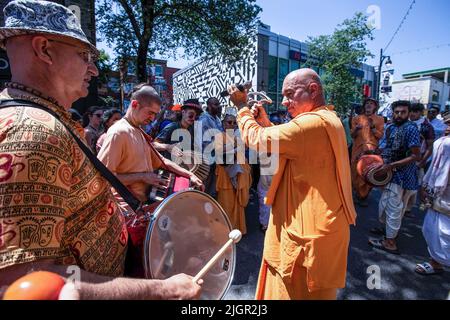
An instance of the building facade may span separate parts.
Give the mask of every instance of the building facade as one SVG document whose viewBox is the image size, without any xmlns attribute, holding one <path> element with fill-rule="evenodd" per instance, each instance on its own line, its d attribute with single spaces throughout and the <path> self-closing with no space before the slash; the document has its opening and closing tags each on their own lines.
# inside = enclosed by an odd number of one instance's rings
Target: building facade
<svg viewBox="0 0 450 320">
<path fill-rule="evenodd" d="M 126 64 L 125 71 L 123 77 L 123 83 L 121 84 L 119 71 L 111 71 L 108 75 L 108 81 L 106 85 L 99 87 L 99 95 L 105 97 L 112 97 L 115 101 L 114 106 L 119 107 L 121 98 L 120 93 L 121 85 L 123 85 L 124 97 L 124 109 L 126 109 L 129 103 L 129 95 L 135 85 L 138 84 L 136 64 L 132 61 L 135 59 L 130 59 Z M 148 79 L 148 83 L 153 86 L 160 96 L 163 102 L 163 105 L 173 105 L 173 74 L 180 70 L 180 69 L 169 67 L 166 60 L 153 59 L 148 61 L 147 69 Z"/>
<path fill-rule="evenodd" d="M 304 67 L 308 57 L 308 44 L 275 33 L 270 30 L 270 26 L 262 24 L 254 37 L 253 46 L 249 54 L 239 62 L 230 64 L 217 57 L 207 60 L 202 60 L 193 65 L 183 69 L 174 75 L 174 98 L 176 102 L 181 102 L 187 98 L 198 98 L 204 105 L 209 97 L 218 97 L 219 93 L 226 90 L 227 85 L 252 81 L 254 90 L 266 92 L 274 103 L 268 107 L 270 112 L 281 108 L 282 95 L 281 93 L 283 81 L 287 74 L 292 71 Z M 361 91 L 366 84 L 366 95 L 374 96 L 374 87 L 376 80 L 375 69 L 371 66 L 363 64 L 360 69 L 352 68 L 350 70 L 361 86 Z M 324 71 L 320 67 L 315 69 L 321 75 Z M 223 103 L 227 103 L 226 99 L 221 98 Z"/>
<path fill-rule="evenodd" d="M 389 114 L 391 103 L 397 100 L 404 100 L 423 103 L 427 109 L 433 106 L 437 106 L 442 111 L 450 108 L 450 67 L 438 69 L 429 70 L 405 74 L 401 75 L 404 79 L 392 82 L 392 91 L 380 94 L 380 100 L 384 103 L 380 111 L 383 115 Z"/>
</svg>

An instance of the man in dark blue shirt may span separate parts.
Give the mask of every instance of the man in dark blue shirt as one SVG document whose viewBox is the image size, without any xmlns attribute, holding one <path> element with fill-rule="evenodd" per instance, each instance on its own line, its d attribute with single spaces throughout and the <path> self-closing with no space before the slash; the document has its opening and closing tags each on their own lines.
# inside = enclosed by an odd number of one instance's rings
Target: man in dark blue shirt
<svg viewBox="0 0 450 320">
<path fill-rule="evenodd" d="M 388 252 L 398 254 L 396 239 L 406 207 L 410 197 L 414 195 L 419 186 L 418 177 L 418 169 L 416 162 L 420 161 L 420 134 L 417 125 L 409 120 L 409 114 L 411 106 L 410 101 L 397 101 L 392 104 L 393 116 L 393 123 L 386 128 L 386 146 L 383 150 L 382 156 L 385 164 L 380 173 L 393 171 L 393 177 L 391 181 L 384 189 L 379 204 L 379 218 L 381 223 L 385 224 L 385 236 L 385 240 L 369 240 L 369 244 L 376 248 L 384 250 Z M 380 230 L 374 229 L 375 232 Z"/>
</svg>

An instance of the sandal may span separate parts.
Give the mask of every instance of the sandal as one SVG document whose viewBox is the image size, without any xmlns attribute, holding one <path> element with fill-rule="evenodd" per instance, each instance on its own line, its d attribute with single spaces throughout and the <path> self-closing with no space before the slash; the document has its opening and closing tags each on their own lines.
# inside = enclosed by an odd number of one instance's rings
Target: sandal
<svg viewBox="0 0 450 320">
<path fill-rule="evenodd" d="M 374 227 L 369 230 L 369 232 L 376 235 L 385 237 L 385 229 L 383 228 L 378 227 Z M 397 236 L 393 239 L 397 239 L 399 236 L 399 234 L 397 234 Z"/>
<path fill-rule="evenodd" d="M 421 275 L 433 275 L 440 274 L 444 272 L 444 269 L 442 268 L 435 268 L 428 262 L 424 262 L 426 263 L 418 264 L 416 265 L 415 272 Z"/>
<path fill-rule="evenodd" d="M 375 248 L 378 249 L 385 251 L 392 254 L 400 255 L 400 253 L 398 249 L 393 250 L 385 247 L 381 239 L 373 239 L 369 240 L 369 245 L 370 245 Z"/>
</svg>

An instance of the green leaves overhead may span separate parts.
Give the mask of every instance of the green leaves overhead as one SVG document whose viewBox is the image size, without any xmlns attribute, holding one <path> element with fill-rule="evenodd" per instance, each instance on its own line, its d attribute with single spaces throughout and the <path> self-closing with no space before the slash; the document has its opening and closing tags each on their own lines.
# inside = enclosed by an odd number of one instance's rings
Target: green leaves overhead
<svg viewBox="0 0 450 320">
<path fill-rule="evenodd" d="M 97 18 L 99 22 L 99 32 L 102 37 L 115 51 L 118 56 L 137 56 L 138 72 L 139 81 L 146 81 L 145 65 L 148 58 L 156 53 L 176 57 L 178 48 L 183 48 L 186 55 L 195 57 L 221 55 L 232 60 L 238 60 L 249 47 L 251 34 L 255 32 L 258 22 L 258 18 L 261 8 L 255 4 L 255 0 L 234 0 L 230 1 L 206 0 L 101 0 L 97 4 Z"/>
<path fill-rule="evenodd" d="M 343 114 L 349 109 L 352 102 L 361 100 L 362 94 L 361 84 L 357 82 L 355 76 L 351 73 L 350 68 L 359 68 L 368 58 L 373 56 L 367 48 L 367 40 L 373 40 L 372 30 L 367 27 L 367 17 L 362 13 L 356 13 L 354 17 L 346 20 L 336 28 L 333 34 L 314 37 L 310 37 L 307 42 L 309 46 L 309 58 L 307 64 L 310 66 L 320 67 L 323 71 L 322 78 L 326 94 L 331 104 L 334 104 L 339 114 Z"/>
</svg>

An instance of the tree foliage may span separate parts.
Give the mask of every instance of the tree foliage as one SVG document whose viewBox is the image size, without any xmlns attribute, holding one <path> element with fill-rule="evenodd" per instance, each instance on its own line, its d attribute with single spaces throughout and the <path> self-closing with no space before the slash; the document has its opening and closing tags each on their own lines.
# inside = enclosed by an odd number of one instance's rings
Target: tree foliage
<svg viewBox="0 0 450 320">
<path fill-rule="evenodd" d="M 249 46 L 251 33 L 256 29 L 261 8 L 255 4 L 256 0 L 230 0 L 226 1 L 218 0 L 99 0 L 97 4 L 97 17 L 99 24 L 99 32 L 108 45 L 113 46 L 118 57 L 137 56 L 137 74 L 139 81 L 147 81 L 146 68 L 147 59 L 157 52 L 166 56 L 176 56 L 177 48 L 183 48 L 186 55 L 193 57 L 221 55 L 231 60 L 236 60 L 244 54 Z"/>
<path fill-rule="evenodd" d="M 362 89 L 355 77 L 351 72 L 350 68 L 359 68 L 368 58 L 373 56 L 367 48 L 367 40 L 373 40 L 372 30 L 367 25 L 367 17 L 362 13 L 356 13 L 353 18 L 347 19 L 335 29 L 334 33 L 330 35 L 323 35 L 316 37 L 309 37 L 307 43 L 309 46 L 309 55 L 307 65 L 319 67 L 323 70 L 322 79 L 326 94 L 331 104 L 335 106 L 338 113 L 343 114 L 349 109 L 352 102 L 359 101 L 362 97 Z"/>
<path fill-rule="evenodd" d="M 99 75 L 97 79 L 97 81 L 104 85 L 108 83 L 109 78 L 108 76 L 112 69 L 112 63 L 111 63 L 109 55 L 104 51 L 106 50 L 101 49 L 97 63 L 97 66 L 99 71 Z"/>
</svg>

